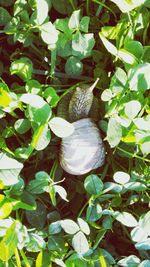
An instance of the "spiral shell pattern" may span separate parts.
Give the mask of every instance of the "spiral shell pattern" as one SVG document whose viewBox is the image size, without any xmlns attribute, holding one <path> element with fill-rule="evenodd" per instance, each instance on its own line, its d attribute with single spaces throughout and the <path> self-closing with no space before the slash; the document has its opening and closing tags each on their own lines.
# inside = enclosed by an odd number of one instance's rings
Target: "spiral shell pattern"
<svg viewBox="0 0 150 267">
<path fill-rule="evenodd" d="M 67 172 L 74 175 L 81 175 L 86 173 L 103 165 L 105 157 L 105 150 L 101 137 L 100 132 L 98 128 L 94 122 L 89 118 L 85 118 L 77 121 L 73 123 L 75 129 L 73 133 L 73 134 L 68 137 L 62 139 L 60 154 L 60 163 L 63 169 Z"/>
</svg>

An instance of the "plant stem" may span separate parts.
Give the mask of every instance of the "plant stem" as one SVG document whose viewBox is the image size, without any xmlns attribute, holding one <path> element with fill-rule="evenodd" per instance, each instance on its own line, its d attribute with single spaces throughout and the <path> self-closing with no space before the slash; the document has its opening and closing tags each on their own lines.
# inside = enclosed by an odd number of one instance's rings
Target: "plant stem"
<svg viewBox="0 0 150 267">
<path fill-rule="evenodd" d="M 138 155 L 134 154 L 123 149 L 119 147 L 115 148 L 123 152 L 128 155 L 133 157 L 144 161 L 150 163 L 150 160 Z"/>
<path fill-rule="evenodd" d="M 96 12 L 95 16 L 97 16 L 97 18 L 102 10 L 103 6 L 101 5 L 100 4 Z M 103 0 L 102 3 L 103 5 L 105 2 L 105 0 Z"/>
<path fill-rule="evenodd" d="M 23 250 L 20 250 L 20 253 L 24 261 L 26 267 L 31 267 L 31 265 L 30 265 L 26 256 Z"/>
<path fill-rule="evenodd" d="M 20 257 L 18 251 L 18 249 L 16 247 L 15 254 L 15 255 L 17 267 L 21 267 L 21 262 Z"/>
<path fill-rule="evenodd" d="M 70 3 L 74 11 L 76 8 L 74 4 L 73 0 L 69 0 Z"/>
<path fill-rule="evenodd" d="M 110 8 L 102 2 L 98 0 L 92 0 L 92 2 L 96 3 L 102 6 L 111 12 L 114 16 L 116 21 L 117 21 L 117 19 L 116 15 L 111 8 Z"/>
</svg>

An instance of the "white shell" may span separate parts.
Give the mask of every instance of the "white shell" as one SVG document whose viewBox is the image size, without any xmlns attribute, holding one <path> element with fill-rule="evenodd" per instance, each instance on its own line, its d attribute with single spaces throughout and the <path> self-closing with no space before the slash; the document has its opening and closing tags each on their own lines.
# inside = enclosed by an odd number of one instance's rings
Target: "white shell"
<svg viewBox="0 0 150 267">
<path fill-rule="evenodd" d="M 62 139 L 60 155 L 60 163 L 63 169 L 67 172 L 71 174 L 77 175 L 81 175 L 89 172 L 90 171 L 99 167 L 104 163 L 105 155 L 105 149 L 101 138 L 99 129 L 98 128 L 94 122 L 89 118 L 84 118 L 73 123 L 75 129 L 73 133 L 73 134 L 68 137 Z"/>
</svg>

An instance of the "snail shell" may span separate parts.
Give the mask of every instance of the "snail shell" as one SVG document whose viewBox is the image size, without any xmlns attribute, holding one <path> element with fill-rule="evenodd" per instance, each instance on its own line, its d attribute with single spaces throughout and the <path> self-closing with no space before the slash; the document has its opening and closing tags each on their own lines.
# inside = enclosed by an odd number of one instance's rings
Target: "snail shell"
<svg viewBox="0 0 150 267">
<path fill-rule="evenodd" d="M 100 132 L 98 128 L 94 122 L 89 118 L 85 118 L 77 121 L 73 123 L 75 129 L 73 133 L 73 134 L 68 137 L 62 139 L 60 154 L 60 163 L 63 169 L 67 172 L 74 175 L 81 175 L 89 172 L 90 171 L 99 167 L 104 163 L 105 154 L 105 150 L 101 137 Z"/>
</svg>

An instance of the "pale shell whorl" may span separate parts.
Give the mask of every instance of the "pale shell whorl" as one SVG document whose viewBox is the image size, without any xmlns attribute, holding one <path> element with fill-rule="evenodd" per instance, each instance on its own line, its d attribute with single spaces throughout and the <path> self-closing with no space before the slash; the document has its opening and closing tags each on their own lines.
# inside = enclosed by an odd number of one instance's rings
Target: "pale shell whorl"
<svg viewBox="0 0 150 267">
<path fill-rule="evenodd" d="M 60 155 L 60 163 L 63 169 L 67 172 L 71 174 L 77 175 L 81 175 L 86 173 L 103 165 L 105 156 L 105 150 L 101 137 L 100 132 L 95 123 L 89 118 L 85 118 L 77 121 L 73 123 L 75 129 L 73 133 L 73 134 L 68 137 L 62 139 Z"/>
</svg>

